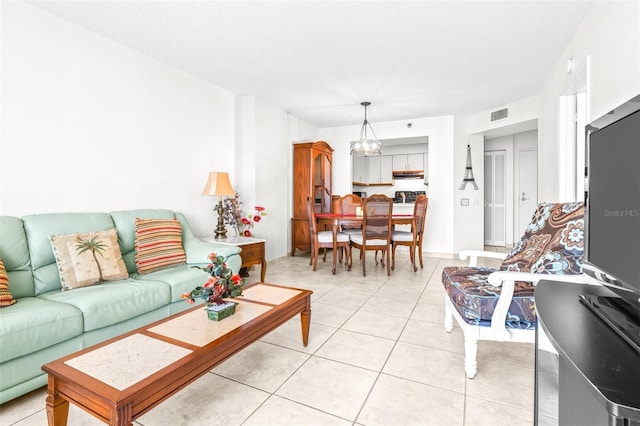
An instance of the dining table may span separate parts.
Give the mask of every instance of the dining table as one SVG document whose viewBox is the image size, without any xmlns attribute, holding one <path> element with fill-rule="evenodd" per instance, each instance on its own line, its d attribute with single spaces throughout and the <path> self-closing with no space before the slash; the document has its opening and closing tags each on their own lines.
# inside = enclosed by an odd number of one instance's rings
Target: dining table
<svg viewBox="0 0 640 426">
<path fill-rule="evenodd" d="M 333 238 L 333 259 L 332 272 L 335 276 L 337 263 L 337 234 L 341 226 L 357 227 L 363 223 L 364 216 L 361 214 L 324 213 L 323 213 L 316 213 L 315 216 L 318 225 L 327 227 L 331 227 Z M 417 216 L 410 214 L 394 214 L 391 215 L 392 225 L 410 225 L 414 228 Z"/>
</svg>

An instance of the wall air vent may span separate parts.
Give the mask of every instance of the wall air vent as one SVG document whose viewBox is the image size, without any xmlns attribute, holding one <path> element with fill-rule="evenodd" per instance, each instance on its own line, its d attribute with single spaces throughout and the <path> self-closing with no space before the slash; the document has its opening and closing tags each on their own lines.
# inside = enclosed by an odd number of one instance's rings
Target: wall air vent
<svg viewBox="0 0 640 426">
<path fill-rule="evenodd" d="M 491 122 L 495 121 L 509 117 L 508 116 L 508 108 L 503 108 L 505 109 L 498 110 L 491 113 Z"/>
</svg>

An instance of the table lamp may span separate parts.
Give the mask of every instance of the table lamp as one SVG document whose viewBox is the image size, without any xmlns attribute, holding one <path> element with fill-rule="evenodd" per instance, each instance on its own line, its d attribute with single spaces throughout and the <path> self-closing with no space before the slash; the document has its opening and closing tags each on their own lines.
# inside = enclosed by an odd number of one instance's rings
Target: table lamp
<svg viewBox="0 0 640 426">
<path fill-rule="evenodd" d="M 224 225 L 223 212 L 224 214 L 223 205 L 223 196 L 234 196 L 235 192 L 230 182 L 229 177 L 227 172 L 209 172 L 208 179 L 204 189 L 201 195 L 216 196 L 220 196 L 217 208 L 218 216 L 218 222 L 217 227 L 215 230 L 215 240 L 225 240 L 227 231 Z"/>
</svg>

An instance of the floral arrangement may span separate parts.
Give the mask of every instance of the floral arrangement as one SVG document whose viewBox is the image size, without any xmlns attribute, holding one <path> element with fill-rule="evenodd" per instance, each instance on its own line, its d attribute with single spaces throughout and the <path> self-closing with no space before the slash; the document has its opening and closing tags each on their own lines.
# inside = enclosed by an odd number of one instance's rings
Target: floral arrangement
<svg viewBox="0 0 640 426">
<path fill-rule="evenodd" d="M 240 236 L 251 237 L 252 233 L 251 229 L 265 216 L 267 215 L 266 209 L 261 206 L 255 206 L 252 212 L 245 215 L 243 208 L 243 202 L 239 193 L 236 192 L 235 197 L 228 198 L 223 201 L 224 212 L 223 217 L 224 223 L 229 225 L 234 228 L 236 235 Z"/>
<path fill-rule="evenodd" d="M 244 279 L 238 274 L 233 274 L 231 270 L 227 267 L 225 257 L 211 252 L 208 256 L 211 263 L 204 268 L 196 267 L 208 272 L 210 276 L 206 282 L 201 286 L 197 287 L 189 293 L 183 293 L 180 297 L 191 304 L 195 303 L 195 299 L 198 298 L 205 300 L 207 306 L 220 305 L 227 303 L 222 298 L 233 298 L 242 295 L 242 287 L 244 284 Z"/>
</svg>

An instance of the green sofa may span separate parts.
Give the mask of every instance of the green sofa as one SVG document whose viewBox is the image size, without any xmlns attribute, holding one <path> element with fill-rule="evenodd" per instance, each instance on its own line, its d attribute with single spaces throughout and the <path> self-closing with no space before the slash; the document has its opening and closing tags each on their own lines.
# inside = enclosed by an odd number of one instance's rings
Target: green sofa
<svg viewBox="0 0 640 426">
<path fill-rule="evenodd" d="M 228 266 L 234 273 L 240 270 L 241 260 L 239 247 L 206 242 L 195 238 L 184 215 L 168 210 L 153 210 L 148 209 L 97 213 L 56 213 L 31 215 L 22 217 L 0 216 L 0 255 L 8 275 L 10 292 L 17 303 L 0 309 L 0 404 L 17 397 L 46 384 L 46 376 L 40 368 L 43 364 L 191 307 L 180 295 L 206 282 L 207 273 L 200 269 L 191 267 L 207 265 L 209 253 L 214 252 L 229 257 Z M 63 291 L 49 236 L 106 230 L 116 227 L 120 249 L 129 275 L 127 279 L 106 282 L 86 287 Z M 142 275 L 137 274 L 134 246 L 136 218 L 155 219 L 178 219 L 181 225 L 183 247 L 186 253 L 186 265 L 176 266 Z"/>
</svg>

